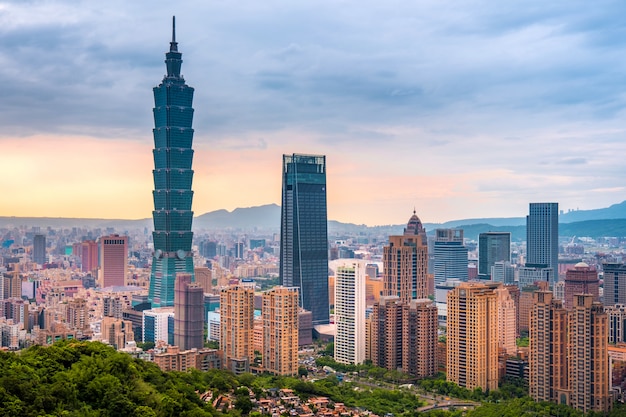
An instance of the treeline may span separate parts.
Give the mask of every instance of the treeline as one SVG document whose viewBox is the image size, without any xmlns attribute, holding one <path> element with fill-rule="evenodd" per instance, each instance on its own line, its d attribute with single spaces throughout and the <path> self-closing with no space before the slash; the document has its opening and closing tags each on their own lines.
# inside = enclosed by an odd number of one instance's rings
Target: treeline
<svg viewBox="0 0 626 417">
<path fill-rule="evenodd" d="M 195 417 L 224 415 L 214 410 L 211 404 L 202 400 L 198 394 L 211 390 L 218 392 L 227 392 L 237 385 L 236 378 L 224 371 L 205 372 L 193 371 L 186 373 L 174 372 L 164 373 L 153 363 L 135 359 L 101 343 L 68 341 L 48 347 L 35 346 L 18 353 L 0 352 L 0 416 L 70 416 L 93 417 L 97 416 L 154 417 L 168 416 Z"/>
</svg>

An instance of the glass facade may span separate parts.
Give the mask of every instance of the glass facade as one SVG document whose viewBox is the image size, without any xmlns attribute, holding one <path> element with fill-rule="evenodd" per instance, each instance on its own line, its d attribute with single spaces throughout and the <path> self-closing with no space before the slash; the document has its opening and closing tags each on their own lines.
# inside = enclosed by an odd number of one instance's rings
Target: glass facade
<svg viewBox="0 0 626 417">
<path fill-rule="evenodd" d="M 300 292 L 300 305 L 305 309 L 312 312 L 313 324 L 329 324 L 328 261 L 327 217 L 326 179 L 326 169 L 325 156 L 293 154 L 294 155 L 283 155 L 281 221 L 280 284 L 287 287 L 298 287 Z"/>
<path fill-rule="evenodd" d="M 194 274 L 193 258 L 191 252 L 193 234 L 191 230 L 193 216 L 192 205 L 193 193 L 191 189 L 193 176 L 192 163 L 193 156 L 192 143 L 194 132 L 192 128 L 193 111 L 192 104 L 194 89 L 188 86 L 180 73 L 183 56 L 178 50 L 174 28 L 170 50 L 166 55 L 167 74 L 159 86 L 153 88 L 155 105 L 153 110 L 155 126 L 153 130 L 154 146 L 153 154 L 155 167 L 153 171 L 154 187 L 153 195 L 154 207 L 153 215 L 154 227 L 153 237 L 154 251 L 149 291 L 149 299 L 153 307 L 174 306 L 174 281 L 177 273 Z"/>
</svg>

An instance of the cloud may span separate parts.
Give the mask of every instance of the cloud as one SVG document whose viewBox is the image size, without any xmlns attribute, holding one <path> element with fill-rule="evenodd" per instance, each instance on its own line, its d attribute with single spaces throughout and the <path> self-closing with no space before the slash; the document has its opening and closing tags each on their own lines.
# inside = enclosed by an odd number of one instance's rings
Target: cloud
<svg viewBox="0 0 626 417">
<path fill-rule="evenodd" d="M 506 195 L 508 205 L 496 205 L 503 211 L 526 206 L 527 199 L 544 196 L 584 208 L 584 190 L 615 189 L 626 174 L 621 158 L 625 150 L 626 39 L 621 19 L 626 7 L 617 1 L 547 3 L 538 1 L 489 2 L 485 0 L 449 3 L 437 1 L 322 1 L 311 4 L 277 0 L 240 2 L 236 7 L 227 2 L 188 1 L 175 6 L 165 2 L 111 0 L 107 2 L 55 1 L 4 2 L 0 7 L 0 76 L 3 80 L 3 99 L 0 103 L 1 140 L 49 135 L 151 144 L 153 98 L 151 88 L 159 84 L 165 70 L 163 59 L 169 44 L 171 15 L 176 13 L 179 47 L 183 54 L 183 74 L 195 91 L 194 129 L 197 152 L 259 152 L 266 164 L 272 152 L 306 151 L 328 154 L 330 162 L 347 163 L 365 178 L 358 183 L 362 191 L 400 180 L 397 194 L 384 193 L 386 211 L 418 197 L 426 179 L 442 189 L 429 186 L 433 215 L 458 216 L 472 204 L 457 204 L 460 198 L 491 199 Z M 624 197 L 594 191 L 598 204 Z"/>
</svg>

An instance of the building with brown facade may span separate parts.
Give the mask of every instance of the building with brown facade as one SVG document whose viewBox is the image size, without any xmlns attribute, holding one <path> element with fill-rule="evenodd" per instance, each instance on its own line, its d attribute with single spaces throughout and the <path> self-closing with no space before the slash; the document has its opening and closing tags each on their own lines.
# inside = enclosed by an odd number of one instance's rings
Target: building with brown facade
<svg viewBox="0 0 626 417">
<path fill-rule="evenodd" d="M 497 296 L 492 285 L 473 282 L 466 282 L 448 292 L 447 307 L 448 311 L 447 332 L 447 380 L 471 390 L 478 387 L 484 390 L 495 390 L 498 386 L 498 319 Z"/>
<path fill-rule="evenodd" d="M 383 249 L 383 279 L 384 283 L 383 294 L 387 296 L 397 296 L 403 302 L 408 302 L 413 299 L 425 298 L 434 293 L 433 275 L 428 274 L 428 249 L 426 232 L 420 220 L 414 212 L 408 223 L 403 235 L 395 236 L 389 236 L 389 244 Z"/>
<path fill-rule="evenodd" d="M 599 281 L 597 271 L 584 262 L 580 262 L 575 265 L 573 269 L 567 269 L 566 274 L 564 288 L 564 305 L 567 310 L 571 310 L 573 308 L 574 298 L 575 294 L 589 294 L 593 296 L 594 301 L 598 302 L 600 301 L 599 292 Z"/>
<path fill-rule="evenodd" d="M 231 370 L 236 374 L 243 372 L 248 372 L 250 364 L 254 356 L 254 339 L 253 335 L 254 323 L 254 292 L 252 288 L 241 286 L 232 286 L 222 290 L 220 294 L 220 347 L 224 354 L 224 367 Z"/>
<path fill-rule="evenodd" d="M 192 275 L 185 273 L 178 273 L 175 281 L 174 308 L 174 344 L 184 351 L 194 348 L 201 349 L 204 345 L 203 335 L 204 331 L 204 324 L 206 320 L 204 316 L 204 292 L 199 283 L 192 282 Z"/>
<path fill-rule="evenodd" d="M 299 309 L 298 300 L 299 293 L 298 288 L 276 287 L 263 293 L 263 305 L 262 309 L 263 325 L 263 368 L 269 372 L 280 375 L 293 375 L 297 373 L 298 367 L 298 340 L 299 336 L 298 329 L 298 313 Z"/>
</svg>

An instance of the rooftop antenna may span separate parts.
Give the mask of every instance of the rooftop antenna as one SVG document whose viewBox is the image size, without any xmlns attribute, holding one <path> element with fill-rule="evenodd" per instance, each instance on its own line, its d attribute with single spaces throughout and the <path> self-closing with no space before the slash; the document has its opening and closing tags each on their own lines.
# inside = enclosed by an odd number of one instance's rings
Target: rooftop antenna
<svg viewBox="0 0 626 417">
<path fill-rule="evenodd" d="M 170 43 L 170 52 L 178 52 L 176 39 L 175 26 L 175 16 L 173 16 L 172 19 L 172 40 Z"/>
</svg>

